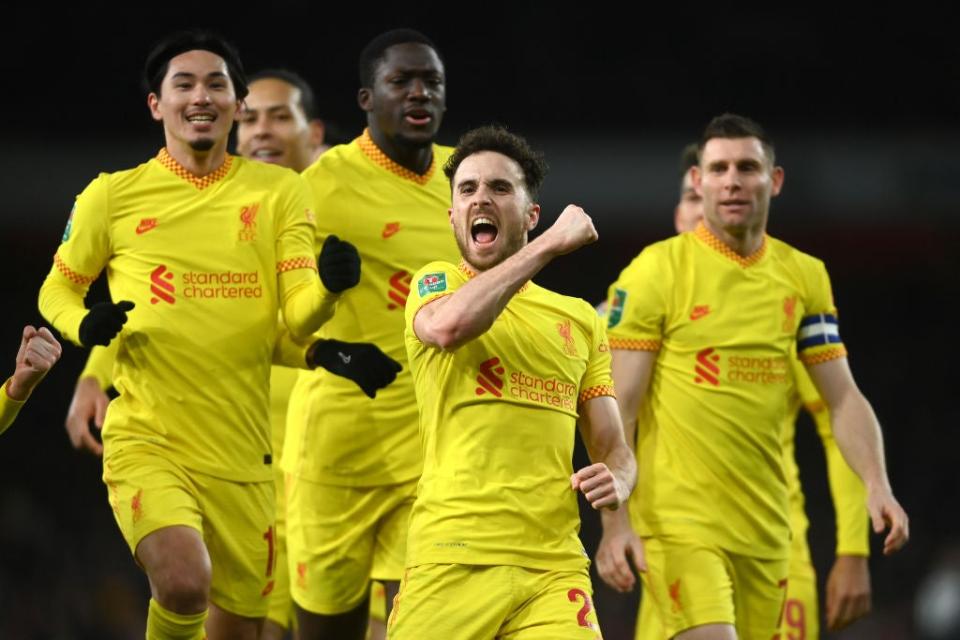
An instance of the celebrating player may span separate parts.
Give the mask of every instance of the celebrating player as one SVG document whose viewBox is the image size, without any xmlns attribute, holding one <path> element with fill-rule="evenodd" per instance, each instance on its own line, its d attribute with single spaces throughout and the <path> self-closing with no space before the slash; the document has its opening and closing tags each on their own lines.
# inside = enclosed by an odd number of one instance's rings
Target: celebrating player
<svg viewBox="0 0 960 640">
<path fill-rule="evenodd" d="M 329 237 L 317 263 L 313 248 L 313 217 L 305 184 L 293 171 L 227 155 L 228 135 L 247 90 L 240 59 L 231 45 L 207 32 L 181 32 L 162 40 L 146 59 L 145 72 L 151 115 L 163 124 L 166 145 L 155 158 L 134 169 L 100 176 L 80 195 L 40 296 L 41 311 L 66 337 L 85 346 L 106 345 L 119 333 L 114 380 L 121 395 L 112 403 L 104 425 L 104 477 L 118 526 L 150 581 L 152 595 L 147 622 L 147 638 L 201 638 L 223 638 L 257 638 L 273 586 L 275 556 L 274 497 L 268 413 L 268 379 L 279 309 L 294 336 L 308 336 L 330 317 L 340 293 L 357 283 L 360 259 L 352 245 Z M 82 300 L 89 285 L 106 266 L 113 299 L 85 310 Z"/>
<path fill-rule="evenodd" d="M 367 597 L 371 578 L 386 581 L 389 607 L 403 571 L 406 527 L 422 465 L 412 378 L 405 371 L 372 401 L 353 385 L 325 371 L 301 373 L 292 393 L 282 465 L 288 476 L 288 541 L 293 597 L 298 609 L 299 632 L 302 639 L 362 639 L 367 629 Z M 347 235 L 358 242 L 365 260 L 360 284 L 343 295 L 337 315 L 319 335 L 330 339 L 372 342 L 407 368 L 403 339 L 403 310 L 412 274 L 433 256 L 455 260 L 456 246 L 448 230 L 449 186 L 438 169 L 452 150 L 434 144 L 445 107 L 445 79 L 443 63 L 431 41 L 414 30 L 397 30 L 378 35 L 361 52 L 359 106 L 366 112 L 368 128 L 350 144 L 334 147 L 303 173 L 313 190 L 319 243 L 329 234 Z"/>
<path fill-rule="evenodd" d="M 580 490 L 595 509 L 619 507 L 635 483 L 635 463 L 624 439 L 611 384 L 609 351 L 602 322 L 587 302 L 553 293 L 528 281 L 550 261 L 598 239 L 591 219 L 578 206 L 568 206 L 550 229 L 528 245 L 527 234 L 539 221 L 540 209 L 535 200 L 547 166 L 522 138 L 494 126 L 467 132 L 445 168 L 454 196 L 449 218 L 462 256 L 458 266 L 444 261 L 431 262 L 416 273 L 406 309 L 406 343 L 420 411 L 424 468 L 410 520 L 406 572 L 389 622 L 390 638 L 596 638 L 600 634 L 592 605 L 588 562 L 578 537 L 579 519 L 575 490 Z M 574 473 L 572 463 L 575 424 L 579 427 L 593 464 Z"/>
<path fill-rule="evenodd" d="M 0 395 L 0 435 L 11 425 L 33 390 L 59 359 L 62 353 L 62 347 L 45 326 L 38 329 L 29 325 L 24 328 L 19 349 L 16 357 L 14 373 L 3 385 L 3 391 Z"/>
<path fill-rule="evenodd" d="M 795 425 L 800 408 L 805 407 L 814 421 L 827 456 L 829 480 L 837 514 L 837 536 L 836 559 L 828 578 L 826 600 L 828 626 L 832 629 L 844 627 L 870 610 L 870 585 L 867 559 L 869 552 L 865 490 L 861 481 L 843 460 L 832 434 L 828 412 L 802 364 L 793 357 L 791 363 L 796 385 L 784 418 L 782 438 L 790 512 L 791 541 L 787 596 L 781 627 L 781 638 L 800 637 L 815 640 L 819 637 L 819 622 L 816 577 L 809 550 L 806 533 L 809 525 L 804 508 L 804 498 L 794 453 Z M 693 187 L 691 169 L 698 164 L 698 143 L 685 147 L 681 161 L 681 190 L 674 216 L 677 233 L 693 232 L 703 218 L 702 199 Z M 637 640 L 659 640 L 665 637 L 652 598 L 642 598 L 635 631 Z M 614 560 L 608 555 L 597 556 L 600 574 L 612 575 L 612 568 L 604 564 Z M 617 588 L 632 589 L 632 579 L 628 581 Z"/>
<path fill-rule="evenodd" d="M 846 459 L 867 485 L 869 510 L 875 532 L 889 526 L 884 552 L 898 550 L 908 540 L 908 518 L 892 494 L 885 467 L 881 433 L 874 414 L 853 381 L 840 340 L 828 277 L 822 263 L 765 234 L 770 198 L 781 191 L 784 173 L 774 162 L 773 146 L 759 125 L 743 117 L 728 114 L 714 119 L 706 128 L 700 147 L 700 163 L 691 170 L 694 187 L 703 197 L 704 219 L 695 231 L 647 247 L 610 289 L 609 321 L 614 375 L 628 440 L 636 429 L 640 487 L 629 508 L 644 543 L 642 550 L 625 510 L 604 515 L 604 535 L 597 559 L 604 578 L 614 586 L 629 587 L 632 580 L 625 557 L 645 552 L 644 592 L 657 606 L 665 638 L 771 638 L 778 630 L 786 599 L 790 528 L 781 443 L 782 425 L 790 412 L 791 358 L 799 354 L 830 411 L 837 442 Z"/>
</svg>

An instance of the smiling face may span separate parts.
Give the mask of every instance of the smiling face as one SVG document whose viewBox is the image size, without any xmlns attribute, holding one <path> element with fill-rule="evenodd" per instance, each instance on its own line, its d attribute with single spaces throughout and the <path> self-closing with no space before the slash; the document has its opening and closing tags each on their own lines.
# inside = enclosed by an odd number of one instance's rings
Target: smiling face
<svg viewBox="0 0 960 640">
<path fill-rule="evenodd" d="M 167 146 L 187 146 L 194 151 L 204 152 L 212 149 L 219 144 L 225 146 L 240 104 L 237 99 L 225 62 L 220 56 L 205 50 L 192 50 L 171 58 L 159 92 L 149 94 L 148 103 L 153 119 L 163 122 Z"/>
<path fill-rule="evenodd" d="M 388 47 L 381 62 L 377 66 L 372 87 L 361 89 L 358 96 L 361 108 L 368 113 L 371 126 L 376 128 L 389 138 L 414 146 L 427 146 L 432 143 L 439 129 L 445 107 L 445 82 L 443 65 L 436 53 L 430 46 L 418 43 L 403 43 Z"/>
<path fill-rule="evenodd" d="M 250 83 L 248 96 L 244 99 L 244 106 L 240 114 L 237 132 L 237 148 L 239 153 L 245 157 L 276 164 L 302 172 L 309 164 L 313 158 L 312 132 L 301 102 L 300 89 L 280 79 L 267 77 Z"/>
<path fill-rule="evenodd" d="M 468 263 L 481 272 L 495 266 L 516 252 L 526 244 L 528 232 L 538 223 L 540 207 L 532 202 L 525 185 L 523 171 L 517 162 L 505 155 L 491 151 L 482 151 L 469 156 L 460 163 L 452 182 L 452 207 L 450 211 L 450 220 L 461 254 Z"/>
<path fill-rule="evenodd" d="M 754 137 L 741 138 L 710 138 L 703 148 L 700 165 L 692 169 L 693 184 L 703 197 L 703 212 L 707 225 L 716 232 L 722 230 L 737 238 L 748 232 L 762 231 L 766 227 L 771 197 L 778 195 L 781 189 L 784 175 L 782 168 L 773 166 L 760 140 Z"/>
</svg>

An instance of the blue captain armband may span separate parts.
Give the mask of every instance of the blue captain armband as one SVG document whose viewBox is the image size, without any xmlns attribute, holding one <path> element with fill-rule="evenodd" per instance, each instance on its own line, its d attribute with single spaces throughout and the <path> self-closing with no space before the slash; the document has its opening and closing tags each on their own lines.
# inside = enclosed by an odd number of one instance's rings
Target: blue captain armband
<svg viewBox="0 0 960 640">
<path fill-rule="evenodd" d="M 842 343 L 839 333 L 838 319 L 832 314 L 822 313 L 804 317 L 799 326 L 797 337 L 797 348 L 798 352 L 817 346 Z"/>
</svg>

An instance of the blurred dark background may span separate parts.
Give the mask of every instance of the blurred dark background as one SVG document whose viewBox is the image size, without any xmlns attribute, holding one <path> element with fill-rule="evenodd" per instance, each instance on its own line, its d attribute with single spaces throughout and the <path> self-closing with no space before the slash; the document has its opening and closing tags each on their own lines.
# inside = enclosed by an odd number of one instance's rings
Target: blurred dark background
<svg viewBox="0 0 960 640">
<path fill-rule="evenodd" d="M 139 83 L 141 62 L 153 41 L 175 27 L 201 26 L 219 29 L 239 46 L 248 70 L 281 66 L 296 69 L 314 84 L 323 114 L 351 139 L 365 123 L 356 104 L 356 57 L 368 38 L 390 27 L 413 26 L 433 37 L 447 64 L 448 109 L 440 140 L 451 145 L 466 128 L 495 120 L 521 132 L 546 151 L 552 170 L 542 193 L 547 221 L 569 201 L 583 205 L 597 222 L 601 242 L 551 264 L 538 279 L 542 285 L 595 302 L 643 245 L 671 235 L 680 151 L 713 115 L 729 110 L 752 116 L 770 129 L 787 176 L 784 192 L 773 206 L 769 233 L 823 259 L 830 271 L 854 374 L 884 425 L 890 478 L 912 521 L 912 542 L 901 554 L 883 559 L 875 541 L 872 562 L 875 613 L 835 638 L 957 638 L 957 630 L 935 633 L 934 625 L 960 616 L 948 595 L 960 582 L 957 461 L 960 415 L 952 392 L 955 301 L 960 293 L 960 225 L 959 94 L 960 60 L 955 22 L 941 9 L 916 5 L 862 10 L 847 16 L 838 6 L 754 11 L 722 5 L 698 12 L 642 5 L 527 3 L 357 5 L 351 9 L 287 2 L 207 8 L 167 4 L 152 7 L 90 2 L 57 9 L 5 8 L 0 34 L 2 215 L 0 221 L 1 300 L 0 359 L 11 372 L 22 325 L 40 322 L 35 300 L 76 194 L 99 172 L 126 168 L 146 160 L 162 145 L 162 130 L 150 120 Z M 0 440 L 0 639 L 141 638 L 148 590 L 114 525 L 101 480 L 100 461 L 72 451 L 62 424 L 85 353 L 69 345 L 61 362 L 36 392 L 15 425 Z M 833 517 L 820 445 L 810 423 L 798 427 L 798 450 L 811 522 L 810 541 L 822 585 L 833 559 Z M 598 584 L 596 602 L 607 640 L 631 637 L 636 597 L 616 596 Z M 585 513 L 584 540 L 592 553 L 598 537 L 595 514 Z M 923 585 L 945 585 L 917 599 Z"/>
</svg>

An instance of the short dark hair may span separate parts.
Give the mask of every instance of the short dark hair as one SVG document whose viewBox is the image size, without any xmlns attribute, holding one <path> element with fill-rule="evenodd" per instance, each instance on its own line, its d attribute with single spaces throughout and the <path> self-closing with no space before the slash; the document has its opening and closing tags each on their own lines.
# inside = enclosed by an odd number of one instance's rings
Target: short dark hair
<svg viewBox="0 0 960 640">
<path fill-rule="evenodd" d="M 715 117 L 707 124 L 700 141 L 698 149 L 701 154 L 707 142 L 711 139 L 718 138 L 731 139 L 755 137 L 760 141 L 771 164 L 774 164 L 775 156 L 773 141 L 759 123 L 747 117 L 730 113 L 725 113 Z"/>
<path fill-rule="evenodd" d="M 162 82 L 168 70 L 170 60 L 180 54 L 194 50 L 205 50 L 220 56 L 224 60 L 238 100 L 244 98 L 248 92 L 246 77 L 237 49 L 223 37 L 211 31 L 194 29 L 174 32 L 162 39 L 155 45 L 147 56 L 143 71 L 143 84 L 148 93 L 160 94 Z"/>
<path fill-rule="evenodd" d="M 432 49 L 443 63 L 443 59 L 432 40 L 420 32 L 410 28 L 400 28 L 381 33 L 368 42 L 361 52 L 358 65 L 360 86 L 367 88 L 372 87 L 375 79 L 378 64 L 385 58 L 386 51 L 389 47 L 400 44 L 414 43 L 426 45 Z"/>
<path fill-rule="evenodd" d="M 304 78 L 295 72 L 287 69 L 277 68 L 272 68 L 259 71 L 251 75 L 248 80 L 249 84 L 261 79 L 274 79 L 282 81 L 296 88 L 300 91 L 300 106 L 308 120 L 318 119 L 320 117 L 317 108 L 315 95 L 312 88 Z"/>
<path fill-rule="evenodd" d="M 452 155 L 444 166 L 444 172 L 453 187 L 454 177 L 459 166 L 468 156 L 485 151 L 493 151 L 504 155 L 517 162 L 523 172 L 525 186 L 531 198 L 535 199 L 547 173 L 548 167 L 541 152 L 535 151 L 523 137 L 512 133 L 502 126 L 488 125 L 468 131 L 460 139 Z"/>
<path fill-rule="evenodd" d="M 686 176 L 690 168 L 699 164 L 699 145 L 696 141 L 685 145 L 681 154 L 679 166 L 679 177 L 682 181 Z"/>
</svg>

